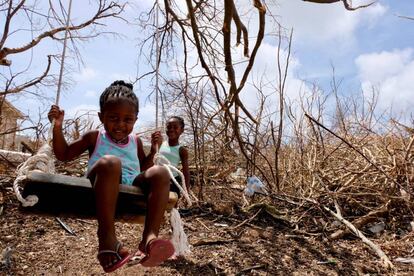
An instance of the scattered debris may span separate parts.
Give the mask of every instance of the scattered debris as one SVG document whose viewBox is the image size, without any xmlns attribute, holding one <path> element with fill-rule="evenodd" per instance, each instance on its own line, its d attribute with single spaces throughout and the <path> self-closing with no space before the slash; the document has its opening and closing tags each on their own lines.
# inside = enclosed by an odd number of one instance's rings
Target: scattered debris
<svg viewBox="0 0 414 276">
<path fill-rule="evenodd" d="M 250 267 L 246 268 L 237 273 L 236 275 L 246 275 L 247 272 L 251 272 L 253 270 L 260 269 L 264 269 L 268 266 L 265 264 L 259 264 L 261 265 L 257 265 Z"/>
<path fill-rule="evenodd" d="M 13 251 L 11 247 L 6 247 L 2 252 L 2 257 L 0 262 L 1 266 L 8 270 L 9 269 L 11 268 L 11 261 L 12 253 Z"/>
<path fill-rule="evenodd" d="M 414 264 L 414 258 L 407 258 L 399 257 L 394 260 L 397 262 L 399 262 L 407 264 Z"/>
<path fill-rule="evenodd" d="M 334 259 L 330 259 L 326 261 L 320 261 L 316 263 L 318 264 L 337 264 L 337 261 Z"/>
<path fill-rule="evenodd" d="M 229 225 L 225 223 L 214 223 L 214 226 L 221 227 L 228 227 Z"/>
<path fill-rule="evenodd" d="M 218 240 L 200 240 L 192 244 L 195 248 L 196 246 L 209 245 L 218 245 L 223 244 L 230 243 L 235 241 L 235 239 L 230 239 L 226 240 L 220 239 L 216 239 Z"/>
<path fill-rule="evenodd" d="M 279 211 L 276 207 L 266 203 L 257 203 L 251 205 L 246 208 L 243 209 L 243 211 L 248 212 L 252 210 L 256 210 L 259 209 L 262 211 L 263 211 L 269 215 L 274 219 L 277 220 L 282 221 L 288 225 L 292 224 L 286 215 L 288 215 L 284 212 Z"/>
<path fill-rule="evenodd" d="M 74 236 L 76 236 L 76 235 L 72 229 L 67 225 L 58 217 L 55 218 L 64 229 L 66 231 L 70 234 Z"/>
<path fill-rule="evenodd" d="M 337 220 L 341 222 L 347 227 L 358 237 L 376 253 L 380 258 L 385 268 L 390 269 L 394 268 L 394 266 L 388 257 L 382 249 L 376 244 L 370 240 L 358 229 L 350 222 L 348 220 L 344 219 L 341 213 L 341 210 L 337 201 L 334 201 L 335 205 L 336 213 L 332 211 L 332 210 L 324 206 L 324 209 L 334 216 Z"/>
<path fill-rule="evenodd" d="M 229 176 L 230 180 L 237 181 L 242 181 L 246 178 L 246 174 L 244 169 L 242 168 L 237 168 L 237 170 L 236 171 L 231 173 Z"/>
<path fill-rule="evenodd" d="M 254 194 L 255 193 L 268 194 L 266 190 L 266 188 L 264 184 L 259 178 L 255 176 L 252 176 L 247 178 L 247 184 L 245 189 L 244 192 L 247 196 L 253 196 Z"/>
<path fill-rule="evenodd" d="M 383 230 L 384 232 L 385 227 L 385 223 L 381 221 L 382 222 L 377 223 L 372 226 L 368 228 L 369 231 L 374 234 L 378 234 L 382 232 Z"/>
</svg>

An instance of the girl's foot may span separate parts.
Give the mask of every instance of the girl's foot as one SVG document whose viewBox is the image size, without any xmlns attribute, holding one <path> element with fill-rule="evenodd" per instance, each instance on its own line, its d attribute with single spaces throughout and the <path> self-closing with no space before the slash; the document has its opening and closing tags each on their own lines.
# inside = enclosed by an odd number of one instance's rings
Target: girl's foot
<svg viewBox="0 0 414 276">
<path fill-rule="evenodd" d="M 141 265 L 145 267 L 153 267 L 159 265 L 168 259 L 173 255 L 175 251 L 172 244 L 169 240 L 165 240 L 156 238 L 151 240 L 146 244 L 144 252 L 145 252 L 145 256 L 140 262 Z M 140 250 L 142 251 L 141 247 L 140 243 Z"/>
<path fill-rule="evenodd" d="M 105 272 L 111 272 L 119 268 L 129 261 L 130 258 L 132 257 L 119 241 L 117 241 L 114 249 L 100 249 L 97 256 L 98 259 Z"/>
</svg>

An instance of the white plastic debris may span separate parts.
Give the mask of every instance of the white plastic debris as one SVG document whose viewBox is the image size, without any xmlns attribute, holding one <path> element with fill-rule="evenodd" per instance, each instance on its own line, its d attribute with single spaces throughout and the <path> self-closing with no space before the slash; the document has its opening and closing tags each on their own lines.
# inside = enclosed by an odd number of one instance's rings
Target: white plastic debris
<svg viewBox="0 0 414 276">
<path fill-rule="evenodd" d="M 249 196 L 253 196 L 255 194 L 253 193 L 258 193 L 267 194 L 266 188 L 264 184 L 261 182 L 259 178 L 255 176 L 252 176 L 247 178 L 247 183 L 246 187 L 244 191 L 245 195 Z"/>
<path fill-rule="evenodd" d="M 380 233 L 380 232 L 384 231 L 385 227 L 385 223 L 384 222 L 381 222 L 377 223 L 372 226 L 368 229 L 371 233 L 376 234 Z"/>
</svg>

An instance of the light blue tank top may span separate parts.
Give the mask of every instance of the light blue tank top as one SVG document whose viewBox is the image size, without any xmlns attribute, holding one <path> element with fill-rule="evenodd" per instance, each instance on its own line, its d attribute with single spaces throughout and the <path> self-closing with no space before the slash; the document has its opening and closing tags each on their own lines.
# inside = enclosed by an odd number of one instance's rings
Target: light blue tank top
<svg viewBox="0 0 414 276">
<path fill-rule="evenodd" d="M 94 163 L 105 155 L 113 155 L 119 157 L 121 161 L 122 165 L 122 169 L 121 184 L 132 185 L 134 180 L 140 173 L 140 163 L 137 154 L 137 142 L 135 137 L 132 133 L 128 137 L 128 142 L 125 144 L 117 144 L 113 142 L 105 131 L 99 131 L 94 151 L 88 161 L 88 174 Z"/>
<path fill-rule="evenodd" d="M 168 141 L 164 141 L 161 146 L 159 150 L 160 155 L 161 154 L 169 160 L 171 164 L 172 165 L 177 168 L 181 160 L 179 152 L 181 145 L 179 144 L 175 146 L 169 146 Z M 178 176 L 178 173 L 174 172 L 173 173 L 174 176 Z"/>
</svg>

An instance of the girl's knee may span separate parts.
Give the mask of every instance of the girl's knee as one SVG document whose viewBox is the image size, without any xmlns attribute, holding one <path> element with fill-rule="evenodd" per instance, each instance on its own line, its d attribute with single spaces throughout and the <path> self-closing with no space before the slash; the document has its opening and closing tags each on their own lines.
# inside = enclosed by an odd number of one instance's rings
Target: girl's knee
<svg viewBox="0 0 414 276">
<path fill-rule="evenodd" d="M 169 184 L 170 175 L 169 174 L 168 169 L 163 166 L 155 165 L 149 169 L 148 170 L 149 174 L 159 181 L 164 182 Z"/>
<path fill-rule="evenodd" d="M 161 166 L 157 165 L 155 166 L 158 172 L 158 173 L 160 176 L 161 177 L 169 180 L 170 176 L 168 170 L 165 166 Z"/>
<path fill-rule="evenodd" d="M 122 166 L 121 161 L 118 157 L 111 155 L 104 155 L 104 156 L 100 158 L 97 162 L 97 166 L 101 167 L 101 168 L 109 170 L 113 172 L 118 170 L 120 171 Z"/>
</svg>

